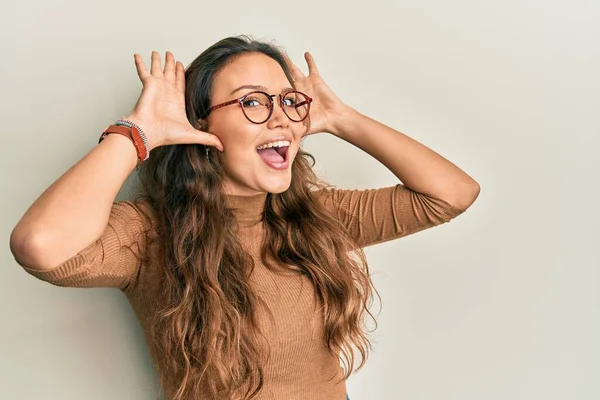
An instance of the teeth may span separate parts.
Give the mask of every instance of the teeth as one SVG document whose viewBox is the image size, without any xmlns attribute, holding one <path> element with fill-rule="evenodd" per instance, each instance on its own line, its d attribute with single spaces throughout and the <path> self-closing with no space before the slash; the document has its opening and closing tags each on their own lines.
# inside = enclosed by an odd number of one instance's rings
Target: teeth
<svg viewBox="0 0 600 400">
<path fill-rule="evenodd" d="M 265 149 L 268 148 L 279 147 L 290 146 L 290 142 L 286 140 L 282 141 L 279 141 L 268 143 L 257 148 L 257 150 Z"/>
</svg>

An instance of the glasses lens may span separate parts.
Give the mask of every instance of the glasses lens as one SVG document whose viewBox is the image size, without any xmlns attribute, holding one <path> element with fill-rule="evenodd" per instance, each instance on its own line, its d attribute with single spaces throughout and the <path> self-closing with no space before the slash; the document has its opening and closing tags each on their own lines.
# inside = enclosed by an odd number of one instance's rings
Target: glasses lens
<svg viewBox="0 0 600 400">
<path fill-rule="evenodd" d="M 251 121 L 257 123 L 263 123 L 269 118 L 270 110 L 272 106 L 271 98 L 264 93 L 257 92 L 253 92 L 248 94 L 242 102 L 242 109 L 247 118 Z"/>
<path fill-rule="evenodd" d="M 286 94 L 283 99 L 283 109 L 286 114 L 292 121 L 299 122 L 304 120 L 307 116 L 309 112 L 310 104 L 308 98 L 302 92 L 293 91 Z"/>
</svg>

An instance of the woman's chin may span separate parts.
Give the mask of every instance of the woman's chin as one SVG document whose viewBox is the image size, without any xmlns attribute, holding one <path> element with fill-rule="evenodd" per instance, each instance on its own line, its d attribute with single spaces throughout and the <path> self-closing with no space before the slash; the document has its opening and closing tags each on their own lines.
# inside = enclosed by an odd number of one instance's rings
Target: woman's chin
<svg viewBox="0 0 600 400">
<path fill-rule="evenodd" d="M 273 179 L 263 183 L 261 186 L 265 192 L 276 194 L 284 192 L 290 188 L 291 182 L 291 177 L 282 178 L 282 177 L 278 179 Z"/>
</svg>

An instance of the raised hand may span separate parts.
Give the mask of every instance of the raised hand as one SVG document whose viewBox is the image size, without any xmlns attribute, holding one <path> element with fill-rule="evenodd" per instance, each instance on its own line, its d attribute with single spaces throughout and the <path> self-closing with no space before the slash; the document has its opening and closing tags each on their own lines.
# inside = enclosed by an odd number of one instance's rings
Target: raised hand
<svg viewBox="0 0 600 400">
<path fill-rule="evenodd" d="M 146 69 L 141 55 L 133 54 L 138 75 L 143 85 L 141 94 L 128 118 L 140 126 L 146 135 L 151 149 L 160 146 L 180 144 L 201 144 L 215 147 L 223 152 L 223 145 L 217 136 L 195 129 L 188 121 L 185 110 L 185 73 L 183 65 L 180 61 L 176 62 L 172 53 L 166 51 L 164 72 L 161 68 L 161 59 L 159 53 L 153 50 L 152 55 L 150 72 Z"/>
<path fill-rule="evenodd" d="M 315 133 L 322 132 L 335 133 L 336 122 L 346 113 L 349 111 L 349 107 L 342 102 L 337 96 L 328 86 L 320 75 L 313 57 L 309 52 L 305 52 L 304 56 L 309 69 L 309 75 L 305 76 L 301 70 L 287 57 L 286 58 L 293 78 L 295 83 L 296 89 L 307 94 L 313 98 L 310 111 L 310 128 L 307 135 Z"/>
</svg>

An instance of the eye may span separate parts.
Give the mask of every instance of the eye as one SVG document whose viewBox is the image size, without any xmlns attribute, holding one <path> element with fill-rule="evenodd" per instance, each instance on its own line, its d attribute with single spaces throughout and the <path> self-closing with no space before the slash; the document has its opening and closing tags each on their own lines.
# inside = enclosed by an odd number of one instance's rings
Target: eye
<svg viewBox="0 0 600 400">
<path fill-rule="evenodd" d="M 285 106 L 294 107 L 297 103 L 297 102 L 296 98 L 288 97 L 284 98 L 284 102 L 283 100 Z"/>
<path fill-rule="evenodd" d="M 265 105 L 264 100 L 262 100 L 256 97 L 249 97 L 244 100 L 242 104 L 244 108 L 251 108 L 263 106 Z"/>
<path fill-rule="evenodd" d="M 243 109 L 254 109 L 271 108 L 271 101 L 270 97 L 266 94 L 261 92 L 254 92 L 247 95 L 242 102 Z"/>
</svg>

